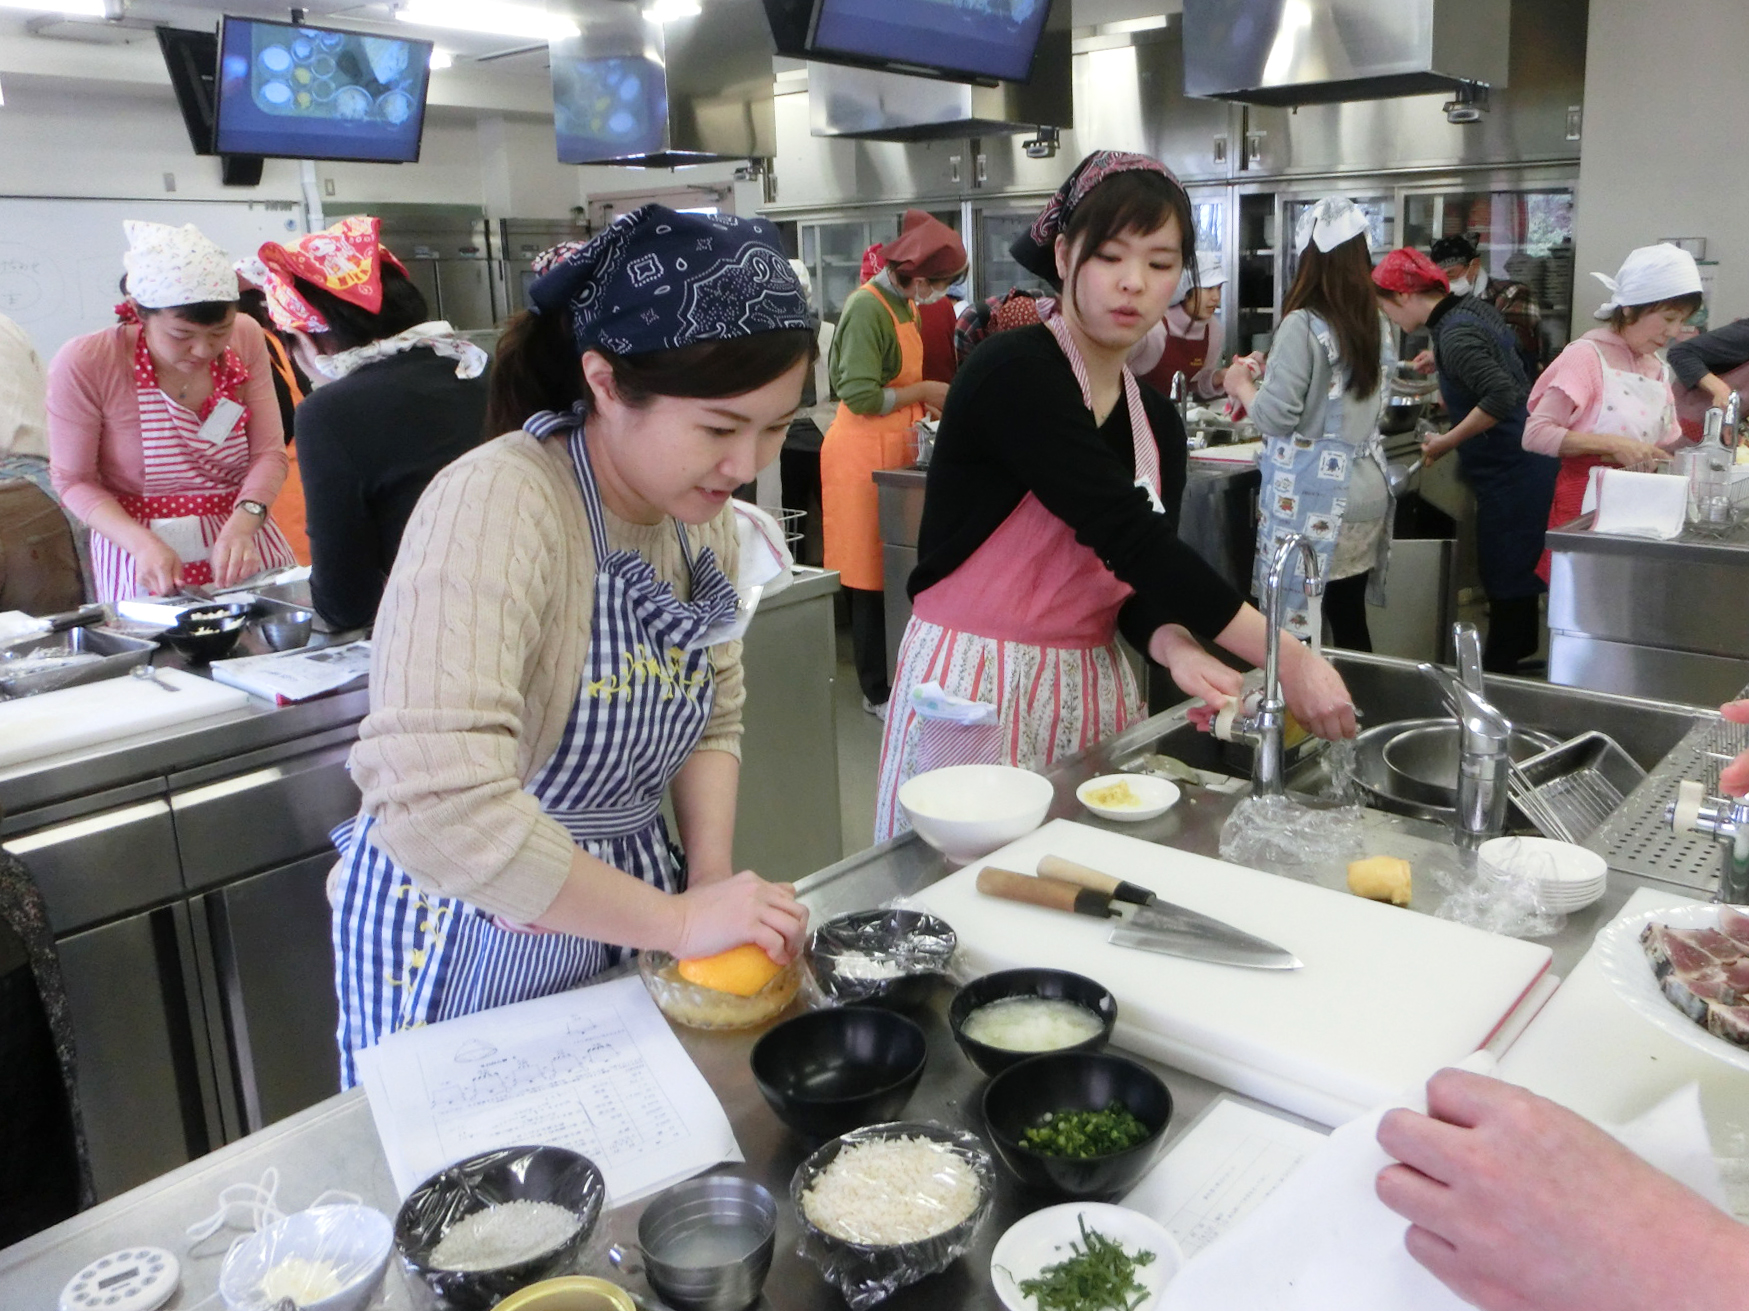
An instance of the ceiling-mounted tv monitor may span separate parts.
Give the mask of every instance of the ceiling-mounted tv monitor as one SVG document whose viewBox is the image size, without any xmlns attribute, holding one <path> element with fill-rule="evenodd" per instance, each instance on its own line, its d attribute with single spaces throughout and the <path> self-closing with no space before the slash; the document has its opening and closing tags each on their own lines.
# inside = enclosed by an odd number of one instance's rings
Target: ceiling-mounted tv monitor
<svg viewBox="0 0 1749 1311">
<path fill-rule="evenodd" d="M 1036 50 L 1050 10 L 1051 0 L 764 0 L 780 55 L 863 66 L 887 71 L 970 82 L 1029 81 Z"/>
<path fill-rule="evenodd" d="M 418 161 L 428 88 L 431 42 L 226 15 L 220 31 L 215 143 L 219 153 L 249 153 L 275 157 L 394 163 Z"/>
<path fill-rule="evenodd" d="M 215 33 L 159 26 L 155 32 L 192 147 L 197 155 L 208 156 L 216 153 L 213 142 L 218 40 Z"/>
<path fill-rule="evenodd" d="M 569 165 L 646 157 L 662 150 L 666 139 L 667 99 L 665 70 L 653 60 L 639 56 L 584 58 L 573 49 L 578 43 L 554 43 L 551 47 L 551 68 L 558 161 Z"/>
</svg>

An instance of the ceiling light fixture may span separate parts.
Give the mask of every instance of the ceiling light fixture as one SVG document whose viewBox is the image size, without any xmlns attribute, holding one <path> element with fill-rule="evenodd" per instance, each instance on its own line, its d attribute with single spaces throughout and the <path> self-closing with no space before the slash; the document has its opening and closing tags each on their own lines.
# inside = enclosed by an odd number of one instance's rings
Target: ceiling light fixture
<svg viewBox="0 0 1749 1311">
<path fill-rule="evenodd" d="M 645 17 L 652 21 L 665 23 L 699 16 L 703 10 L 699 0 L 656 0 L 644 10 Z"/>
<path fill-rule="evenodd" d="M 481 4 L 474 0 L 408 0 L 395 11 L 396 19 L 417 25 L 536 40 L 551 40 L 577 37 L 581 31 L 575 22 L 532 6 L 500 3 Z"/>
<path fill-rule="evenodd" d="M 451 68 L 454 62 L 454 56 L 452 52 L 434 46 L 427 65 L 431 71 L 436 71 Z"/>
<path fill-rule="evenodd" d="M 104 0 L 60 0 L 54 3 L 43 3 L 39 0 L 0 0 L 0 9 L 29 11 L 36 13 L 57 13 L 67 16 L 103 18 L 107 16 Z"/>
</svg>

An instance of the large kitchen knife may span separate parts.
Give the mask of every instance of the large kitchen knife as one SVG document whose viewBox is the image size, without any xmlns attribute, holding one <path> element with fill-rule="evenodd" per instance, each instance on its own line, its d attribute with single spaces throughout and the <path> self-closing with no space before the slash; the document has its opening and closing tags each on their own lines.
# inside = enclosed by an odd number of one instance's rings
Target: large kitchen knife
<svg viewBox="0 0 1749 1311">
<path fill-rule="evenodd" d="M 1042 907 L 1085 915 L 1102 920 L 1118 918 L 1108 940 L 1111 944 L 1213 963 L 1264 969 L 1299 969 L 1304 963 L 1281 947 L 1196 911 L 1157 899 L 1125 916 L 1115 909 L 1111 893 L 1046 876 L 1034 877 L 990 866 L 978 873 L 976 887 L 981 894 Z"/>
</svg>

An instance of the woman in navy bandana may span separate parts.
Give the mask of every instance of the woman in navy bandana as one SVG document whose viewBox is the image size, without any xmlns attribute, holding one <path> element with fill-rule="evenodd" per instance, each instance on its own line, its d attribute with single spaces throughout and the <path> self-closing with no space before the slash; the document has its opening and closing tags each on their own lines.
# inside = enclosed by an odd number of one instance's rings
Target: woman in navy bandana
<svg viewBox="0 0 1749 1311">
<path fill-rule="evenodd" d="M 644 206 L 587 243 L 569 243 L 537 260 L 531 311 L 507 327 L 493 367 L 488 426 L 504 434 L 455 461 L 432 481 L 409 522 L 378 616 L 371 682 L 372 705 L 351 764 L 364 798 L 361 816 L 335 836 L 343 858 L 332 880 L 343 1084 L 355 1082 L 354 1054 L 394 1031 L 571 988 L 641 947 L 693 958 L 754 942 L 780 963 L 798 951 L 807 920 L 791 889 L 731 865 L 742 694 L 739 638 L 748 616 L 722 567 L 738 550 L 729 495 L 778 454 L 816 351 L 804 294 L 769 224 Z M 664 792 L 672 794 L 680 846 L 673 844 L 660 811 Z"/>
</svg>

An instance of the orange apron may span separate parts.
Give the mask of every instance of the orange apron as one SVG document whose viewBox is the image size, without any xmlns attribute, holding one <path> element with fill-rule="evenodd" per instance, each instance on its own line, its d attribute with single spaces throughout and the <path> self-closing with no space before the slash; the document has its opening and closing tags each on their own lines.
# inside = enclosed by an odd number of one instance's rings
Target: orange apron
<svg viewBox="0 0 1749 1311">
<path fill-rule="evenodd" d="M 906 467 L 911 460 L 910 433 L 915 422 L 927 413 L 921 403 L 899 406 L 884 416 L 859 416 L 841 402 L 821 448 L 822 514 L 825 568 L 840 572 L 843 587 L 882 591 L 884 579 L 878 517 L 878 489 L 871 476 L 875 470 Z M 897 390 L 923 381 L 923 341 L 916 322 L 901 322 L 887 301 L 867 283 L 859 291 L 875 297 L 894 321 L 901 357 L 899 373 L 882 384 Z"/>
</svg>

